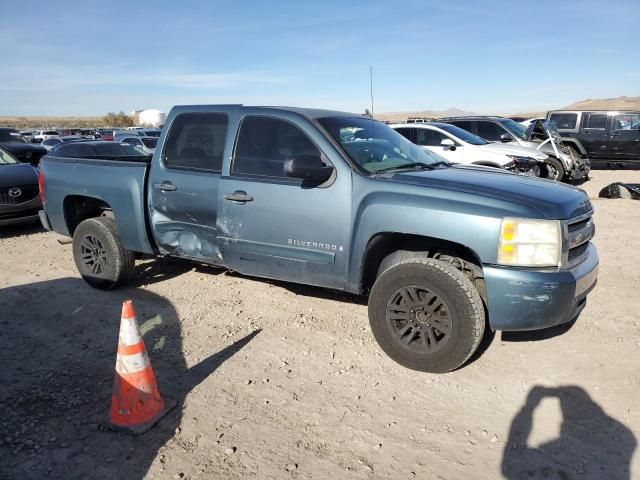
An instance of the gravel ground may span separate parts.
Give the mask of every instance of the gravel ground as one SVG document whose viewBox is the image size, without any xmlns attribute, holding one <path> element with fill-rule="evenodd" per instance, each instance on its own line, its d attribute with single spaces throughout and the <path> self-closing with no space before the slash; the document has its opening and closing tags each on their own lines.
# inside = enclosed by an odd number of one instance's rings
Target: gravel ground
<svg viewBox="0 0 640 480">
<path fill-rule="evenodd" d="M 600 280 L 577 324 L 563 334 L 496 334 L 472 363 L 446 376 L 408 371 L 389 360 L 375 344 L 368 326 L 366 304 L 359 298 L 324 290 L 240 277 L 212 268 L 169 259 L 139 263 L 136 283 L 127 289 L 104 293 L 88 287 L 76 274 L 69 245 L 58 245 L 57 236 L 35 227 L 4 228 L 0 234 L 0 478 L 79 478 L 150 479 L 240 478 L 359 479 L 388 478 L 462 479 L 527 478 L 640 478 L 640 460 L 634 454 L 640 430 L 638 355 L 640 351 L 640 275 L 635 264 L 640 260 L 640 201 L 596 199 L 597 245 L 601 259 Z M 135 438 L 103 428 L 110 401 L 121 301 L 133 299 L 162 394 L 178 401 L 178 407 L 147 433 Z M 593 171 L 591 180 L 582 186 L 594 199 L 602 186 L 617 180 L 640 183 L 640 171 Z"/>
</svg>

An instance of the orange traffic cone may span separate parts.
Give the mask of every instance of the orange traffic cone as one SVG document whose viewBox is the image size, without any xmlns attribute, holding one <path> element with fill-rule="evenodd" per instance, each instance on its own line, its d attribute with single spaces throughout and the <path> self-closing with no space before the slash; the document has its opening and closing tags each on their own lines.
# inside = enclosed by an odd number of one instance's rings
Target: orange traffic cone
<svg viewBox="0 0 640 480">
<path fill-rule="evenodd" d="M 156 381 L 134 312 L 132 301 L 128 299 L 123 304 L 116 363 L 116 368 L 110 414 L 110 423 L 112 427 L 136 434 L 143 433 L 153 426 L 159 419 L 175 406 L 175 402 L 170 399 L 163 400 L 157 387 Z"/>
</svg>

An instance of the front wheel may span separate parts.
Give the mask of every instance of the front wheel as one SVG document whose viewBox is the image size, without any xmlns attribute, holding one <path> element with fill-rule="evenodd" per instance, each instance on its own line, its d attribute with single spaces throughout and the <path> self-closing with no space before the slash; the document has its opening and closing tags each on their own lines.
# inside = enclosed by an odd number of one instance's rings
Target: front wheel
<svg viewBox="0 0 640 480">
<path fill-rule="evenodd" d="M 458 270 L 446 263 L 429 258 L 399 258 L 393 262 L 378 277 L 370 293 L 368 306 L 370 323 L 375 339 L 386 354 L 399 364 L 414 370 L 436 373 L 443 373 L 456 369 L 465 363 L 476 350 L 483 336 L 485 321 L 483 302 L 473 284 Z"/>
<path fill-rule="evenodd" d="M 549 157 L 549 158 L 545 160 L 544 171 L 542 176 L 545 178 L 560 181 L 564 178 L 565 174 L 565 170 L 563 165 L 561 161 L 553 157 Z"/>
<path fill-rule="evenodd" d="M 135 257 L 133 252 L 124 249 L 118 233 L 115 221 L 111 218 L 104 217 L 86 219 L 80 223 L 73 234 L 73 255 L 78 270 L 83 279 L 90 285 L 95 288 L 107 290 L 115 287 L 129 279 L 133 273 L 135 264 Z"/>
</svg>

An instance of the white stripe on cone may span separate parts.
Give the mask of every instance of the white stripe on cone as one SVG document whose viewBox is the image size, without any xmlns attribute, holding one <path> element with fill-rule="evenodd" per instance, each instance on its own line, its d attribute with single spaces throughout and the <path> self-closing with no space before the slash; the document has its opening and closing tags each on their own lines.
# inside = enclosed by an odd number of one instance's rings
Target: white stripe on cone
<svg viewBox="0 0 640 480">
<path fill-rule="evenodd" d="M 123 344 L 127 346 L 134 345 L 141 341 L 141 336 L 137 324 L 135 317 L 131 319 L 122 319 L 120 328 L 119 341 Z"/>
<path fill-rule="evenodd" d="M 146 350 L 139 353 L 128 355 L 124 355 L 118 354 L 116 361 L 116 372 L 122 375 L 138 373 L 144 370 L 150 366 L 150 362 Z"/>
</svg>

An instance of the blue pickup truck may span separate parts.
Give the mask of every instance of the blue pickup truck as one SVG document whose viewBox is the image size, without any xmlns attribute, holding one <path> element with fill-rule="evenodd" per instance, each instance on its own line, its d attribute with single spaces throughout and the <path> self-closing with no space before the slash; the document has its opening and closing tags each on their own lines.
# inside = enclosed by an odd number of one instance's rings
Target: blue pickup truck
<svg viewBox="0 0 640 480">
<path fill-rule="evenodd" d="M 369 321 L 378 344 L 393 360 L 412 369 L 443 373 L 463 365 L 477 348 L 485 330 L 534 330 L 569 322 L 577 318 L 597 280 L 598 256 L 590 241 L 594 233 L 591 202 L 582 190 L 548 181 L 480 167 L 453 166 L 433 152 L 421 149 L 381 122 L 358 114 L 298 108 L 215 105 L 174 107 L 170 113 L 153 157 L 141 157 L 141 161 L 45 156 L 41 163 L 40 187 L 45 206 L 40 216 L 44 227 L 73 238 L 73 253 L 80 275 L 94 288 L 109 289 L 126 282 L 133 272 L 136 254 L 169 255 L 220 266 L 248 275 L 331 288 L 368 296 Z"/>
</svg>

